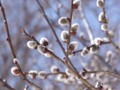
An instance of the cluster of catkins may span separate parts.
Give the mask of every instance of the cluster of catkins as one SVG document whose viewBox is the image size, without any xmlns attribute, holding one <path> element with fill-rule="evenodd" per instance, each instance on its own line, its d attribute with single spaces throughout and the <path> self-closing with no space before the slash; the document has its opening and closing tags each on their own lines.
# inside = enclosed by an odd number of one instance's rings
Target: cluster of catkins
<svg viewBox="0 0 120 90">
<path fill-rule="evenodd" d="M 78 42 L 76 41 L 71 41 L 70 40 L 70 36 L 76 35 L 77 32 L 79 28 L 79 24 L 77 23 L 75 23 L 71 25 L 70 31 L 66 30 L 63 30 L 61 33 L 61 40 L 66 43 L 67 43 L 70 41 L 70 43 L 69 43 L 68 48 L 69 52 L 73 52 L 72 51 L 76 50 L 78 46 Z M 67 26 L 68 25 L 69 27 L 70 23 L 70 19 L 67 17 L 61 17 L 60 19 L 59 17 L 58 23 L 62 26 Z M 72 10 L 77 9 L 80 7 L 80 0 L 74 0 L 72 7 L 73 6 L 72 8 L 74 9 Z M 69 54 L 70 57 L 70 53 Z M 71 21 L 72 21 L 72 20 L 71 19 Z"/>
<path fill-rule="evenodd" d="M 39 52 L 45 56 L 47 57 L 51 57 L 51 52 L 54 52 L 52 50 L 48 48 L 49 42 L 47 38 L 43 37 L 42 37 L 39 42 L 35 41 L 36 40 L 31 40 L 27 42 L 27 47 L 31 49 L 37 49 L 38 51 Z"/>
<path fill-rule="evenodd" d="M 77 80 L 79 78 L 74 77 L 74 76 L 67 68 L 65 72 L 61 72 L 57 66 L 53 66 L 51 67 L 51 71 L 52 72 L 48 73 L 44 71 L 38 71 L 40 72 L 33 70 L 28 71 L 30 72 L 24 72 L 24 74 L 29 75 L 27 76 L 33 79 L 35 79 L 37 76 L 42 79 L 46 79 L 48 77 L 46 76 L 53 75 L 57 75 L 57 79 L 58 81 L 62 81 L 66 83 L 75 81 L 76 79 L 78 82 L 79 83 L 81 83 L 80 80 Z M 47 38 L 43 37 L 42 37 L 39 42 L 33 39 L 28 41 L 27 43 L 27 47 L 31 49 L 35 49 L 42 54 L 47 57 L 51 57 L 52 55 L 53 50 L 52 52 L 52 50 L 48 48 L 49 42 Z M 69 52 L 72 52 L 76 50 L 78 46 L 78 42 L 76 41 L 71 41 L 70 40 L 70 36 L 72 36 L 76 35 L 78 30 L 79 30 L 79 24 L 77 23 L 73 23 L 71 26 L 70 31 L 66 30 L 64 30 L 62 31 L 60 37 L 61 35 L 61 40 L 65 43 L 69 44 L 68 47 Z M 96 38 L 95 37 L 94 42 L 92 45 L 88 47 L 84 47 L 81 51 L 81 56 L 84 56 L 90 53 L 94 53 L 98 52 L 99 48 L 100 45 L 106 42 L 109 42 L 109 39 L 105 38 Z M 98 19 L 101 24 L 102 24 L 101 26 L 101 30 L 105 31 L 106 33 L 108 30 L 108 20 L 107 20 L 104 8 L 105 1 L 103 0 L 97 0 L 96 5 L 103 10 L 99 15 Z M 66 26 L 70 24 L 70 19 L 67 17 L 61 17 L 60 19 L 59 17 L 58 23 L 62 26 Z M 16 76 L 19 76 L 20 75 L 20 71 L 18 67 L 17 68 L 16 66 L 11 68 L 11 73 Z M 74 9 L 72 10 L 80 8 L 81 0 L 74 0 L 72 7 Z M 13 60 L 14 62 L 18 62 L 18 60 L 16 59 Z M 72 53 L 68 53 L 69 57 L 71 54 Z M 68 43 L 69 41 L 71 42 L 69 43 Z"/>
<path fill-rule="evenodd" d="M 71 70 L 66 69 L 66 71 L 65 72 L 61 72 L 59 68 L 55 65 L 53 65 L 50 69 L 51 72 L 41 71 L 31 70 L 27 72 L 23 72 L 25 75 L 32 79 L 36 79 L 37 77 L 41 79 L 46 79 L 49 77 L 47 76 L 54 75 L 56 76 L 56 80 L 62 82 L 67 83 L 65 84 L 69 84 L 73 82 L 78 81 L 79 84 L 82 84 L 82 82 L 80 82 L 80 80 L 75 77 L 70 71 Z M 14 66 L 16 67 L 12 67 L 11 69 L 11 73 L 16 76 L 20 76 L 20 74 L 21 74 L 19 69 L 17 68 L 19 67 Z"/>
<path fill-rule="evenodd" d="M 70 37 L 70 35 L 73 36 L 71 35 L 76 35 L 77 32 L 79 28 L 79 24 L 77 23 L 75 23 L 71 25 L 70 33 L 68 30 L 63 30 L 61 33 L 61 38 L 63 42 L 67 43 L 69 41 Z M 98 51 L 99 47 L 97 45 L 93 45 L 90 47 L 86 47 L 82 49 L 81 54 L 83 56 L 87 55 L 89 52 L 94 53 L 96 53 Z M 58 23 L 62 26 L 70 25 L 69 24 L 69 18 L 65 17 L 61 17 L 58 21 Z M 77 41 L 73 41 L 72 42 L 71 41 L 69 45 L 68 49 L 69 47 L 69 52 L 75 51 L 76 50 L 78 46 L 78 42 Z M 77 9 L 80 8 L 80 2 L 81 4 L 80 0 L 75 0 L 73 3 L 73 9 Z M 71 54 L 70 52 L 69 54 Z"/>
<path fill-rule="evenodd" d="M 98 19 L 101 24 L 101 30 L 108 33 L 108 35 L 113 37 L 113 33 L 110 29 L 109 31 L 108 24 L 108 20 L 106 15 L 105 6 L 105 0 L 97 0 L 96 4 L 98 8 L 99 7 L 101 10 L 102 8 L 102 13 L 101 11 L 98 17 Z"/>
</svg>

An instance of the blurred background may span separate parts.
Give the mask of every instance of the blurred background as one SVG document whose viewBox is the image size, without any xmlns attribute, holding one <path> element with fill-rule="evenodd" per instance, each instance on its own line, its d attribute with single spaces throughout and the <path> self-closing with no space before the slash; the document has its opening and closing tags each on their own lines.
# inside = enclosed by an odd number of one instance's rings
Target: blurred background
<svg viewBox="0 0 120 90">
<path fill-rule="evenodd" d="M 4 8 L 9 26 L 11 36 L 14 48 L 18 58 L 23 71 L 35 70 L 39 71 L 43 70 L 49 72 L 50 72 L 50 68 L 52 65 L 56 65 L 59 67 L 61 71 L 65 71 L 66 68 L 59 62 L 52 57 L 51 58 L 47 58 L 39 53 L 35 50 L 32 50 L 27 47 L 26 42 L 29 40 L 23 34 L 21 30 L 23 28 L 31 35 L 35 36 L 38 41 L 39 41 L 41 37 L 47 37 L 50 43 L 49 46 L 56 54 L 62 58 L 65 56 L 56 41 L 50 27 L 49 26 L 42 15 L 41 10 L 36 2 L 36 0 L 1 0 Z M 80 53 L 76 54 L 76 56 L 72 57 L 71 60 L 78 71 L 79 71 L 84 68 L 88 68 L 91 70 L 111 70 L 114 72 L 120 73 L 120 52 L 116 50 L 115 46 L 114 48 L 111 44 L 101 45 L 99 52 L 96 54 L 90 55 L 86 57 L 81 57 Z M 4 25 L 3 20 L 4 22 L 3 17 L 1 11 L 0 12 L 0 76 L 1 78 L 6 80 L 10 86 L 14 87 L 17 90 L 23 90 L 23 89 L 27 83 L 26 83 L 19 77 L 17 77 L 12 75 L 10 70 L 12 66 L 15 66 L 12 62 L 12 56 L 8 44 L 6 40 L 7 35 L 6 34 Z M 68 27 L 61 27 L 58 23 L 58 19 L 63 16 L 69 17 L 70 15 L 71 0 L 39 0 L 42 4 L 46 13 L 56 32 L 64 47 L 66 47 L 66 44 L 62 42 L 61 37 L 60 39 L 60 34 L 64 29 L 68 31 Z M 106 0 L 106 6 L 105 4 L 107 17 L 109 20 L 109 28 L 113 34 L 114 34 L 112 38 L 113 42 L 120 46 L 120 17 L 119 19 L 120 12 L 119 8 L 120 4 L 120 0 Z M 106 37 L 105 33 L 100 29 L 100 24 L 98 21 L 98 16 L 101 11 L 101 9 L 97 8 L 96 4 L 96 0 L 81 0 L 84 13 L 87 20 L 92 31 L 94 38 L 101 37 Z M 73 83 L 69 84 L 57 81 L 55 76 L 51 76 L 44 80 L 38 78 L 34 80 L 33 80 L 28 77 L 30 80 L 41 86 L 46 90 L 83 90 L 84 86 L 77 84 Z M 80 28 L 76 36 L 72 37 L 71 41 L 77 41 L 79 45 L 77 49 L 82 49 L 85 45 L 90 47 L 90 43 L 88 35 L 84 24 L 80 15 L 80 11 L 75 9 L 74 13 L 73 22 L 71 23 L 79 23 L 80 27 Z M 109 87 L 110 87 L 114 88 L 110 90 L 119 90 L 120 86 L 120 79 L 118 79 L 108 76 L 108 75 L 100 77 L 98 75 L 94 76 L 95 81 L 91 81 L 89 82 L 93 82 L 98 80 L 98 76 L 102 83 Z M 108 52 L 112 52 L 112 57 L 111 57 L 109 62 L 105 59 L 107 59 L 107 54 Z M 0 90 L 9 90 L 3 86 L 1 82 L 0 84 Z M 84 37 L 86 41 L 82 41 L 81 37 Z M 33 89 L 28 89 L 31 90 L 35 90 Z"/>
</svg>

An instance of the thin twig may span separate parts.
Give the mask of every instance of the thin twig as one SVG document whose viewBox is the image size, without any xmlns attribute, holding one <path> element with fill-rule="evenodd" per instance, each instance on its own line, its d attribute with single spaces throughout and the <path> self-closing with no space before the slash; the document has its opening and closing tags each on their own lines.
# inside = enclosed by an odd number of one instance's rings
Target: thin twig
<svg viewBox="0 0 120 90">
<path fill-rule="evenodd" d="M 110 41 L 112 45 L 116 48 L 116 50 L 120 51 L 119 45 L 118 47 L 112 40 L 108 33 L 108 31 L 106 31 L 106 35 Z M 105 20 L 104 24 L 105 23 L 109 24 L 108 23 L 106 15 L 106 12 L 105 5 L 102 9 L 102 10 L 104 14 Z M 105 0 L 104 1 L 104 6 L 105 4 Z"/>
<path fill-rule="evenodd" d="M 72 20 L 74 8 L 73 7 L 73 0 L 71 0 L 71 8 L 69 20 L 69 38 L 67 42 L 67 49 L 66 58 L 67 56 L 66 62 L 72 67 L 70 68 L 74 68 L 72 69 L 76 71 L 74 72 L 77 72 L 77 70 L 74 66 L 70 60 L 68 56 L 69 50 L 69 46 L 71 39 L 71 30 Z"/>
<path fill-rule="evenodd" d="M 2 5 L 1 0 L 0 1 L 0 8 L 2 12 L 4 20 L 6 30 L 7 36 L 7 40 L 11 50 L 13 57 L 14 58 L 16 58 L 16 56 L 12 43 L 11 37 L 9 31 L 9 29 L 6 17 L 4 9 Z"/>
<path fill-rule="evenodd" d="M 11 90 L 17 90 L 13 88 L 6 82 L 6 81 L 0 78 L 0 81 L 3 85 L 4 86 L 8 89 Z"/>
<path fill-rule="evenodd" d="M 36 0 L 42 11 L 42 14 L 45 18 L 50 27 L 52 31 L 55 36 L 56 40 L 64 53 L 65 53 L 65 50 L 62 45 L 55 31 L 55 30 L 49 20 L 41 4 L 39 1 L 40 0 Z"/>
<path fill-rule="evenodd" d="M 12 53 L 13 58 L 17 58 L 16 54 L 13 47 L 11 38 L 8 25 L 5 13 L 4 9 L 0 0 L 0 8 L 2 12 L 4 20 L 6 30 L 7 36 L 7 40 Z M 30 84 L 32 86 L 34 86 L 40 90 L 41 90 L 43 89 L 32 82 L 28 80 L 26 76 L 22 70 L 18 62 L 15 62 L 15 64 L 18 68 L 23 79 L 24 80 Z"/>
<path fill-rule="evenodd" d="M 81 5 L 80 9 L 79 7 L 80 14 L 84 24 L 89 37 L 91 44 L 94 44 L 94 40 L 93 35 L 91 30 L 92 30 L 90 27 L 86 18 L 83 11 L 82 4 Z M 81 4 L 82 2 L 82 0 L 81 0 Z"/>
<path fill-rule="evenodd" d="M 113 76 L 120 79 L 120 75 L 112 72 L 110 71 L 96 70 L 98 71 L 87 71 L 84 73 L 88 74 L 95 73 L 93 74 L 101 73 Z"/>
</svg>

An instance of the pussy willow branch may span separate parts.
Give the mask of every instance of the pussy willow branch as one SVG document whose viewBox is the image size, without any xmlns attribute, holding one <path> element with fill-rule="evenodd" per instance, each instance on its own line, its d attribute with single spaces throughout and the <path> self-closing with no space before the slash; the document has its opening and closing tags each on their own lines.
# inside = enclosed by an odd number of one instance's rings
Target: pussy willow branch
<svg viewBox="0 0 120 90">
<path fill-rule="evenodd" d="M 70 42 L 71 38 L 71 34 L 70 34 L 72 22 L 73 12 L 74 11 L 73 4 L 73 0 L 71 0 L 71 8 L 69 20 L 69 38 L 67 44 L 67 52 L 68 50 L 68 46 Z"/>
<path fill-rule="evenodd" d="M 120 51 L 119 45 L 118 47 L 112 40 L 107 31 L 106 34 L 106 35 L 109 39 L 111 43 L 116 49 L 116 50 Z M 106 13 L 105 5 L 102 9 L 103 12 L 105 16 L 104 16 L 106 20 L 105 19 L 105 23 L 109 23 L 107 22 Z M 104 1 L 104 6 L 105 4 L 105 0 Z"/>
<path fill-rule="evenodd" d="M 16 55 L 12 44 L 11 37 L 9 31 L 8 23 L 7 22 L 5 12 L 1 2 L 1 0 L 0 1 L 0 8 L 2 12 L 4 20 L 6 30 L 7 36 L 7 40 L 11 50 L 13 57 L 16 58 Z"/>
<path fill-rule="evenodd" d="M 68 56 L 66 55 L 66 53 L 52 25 L 51 24 L 46 14 L 45 14 L 45 12 L 41 4 L 38 0 L 36 0 L 42 11 L 43 15 L 51 28 L 51 29 L 53 33 L 55 35 L 55 37 L 57 39 L 57 41 L 66 57 L 67 57 L 67 59 L 69 59 L 69 62 L 71 62 Z M 88 81 L 82 78 L 77 71 L 76 68 L 73 65 L 69 65 L 67 63 L 65 65 L 68 69 L 71 70 L 72 73 L 74 73 L 75 76 L 77 76 L 88 88 L 92 90 L 96 90 L 96 88 L 94 88 L 94 86 L 92 86 Z M 72 69 L 71 66 L 73 66 Z M 70 63 L 71 64 L 71 63 Z M 74 69 L 73 68 L 74 68 Z"/>
<path fill-rule="evenodd" d="M 8 89 L 11 90 L 17 90 L 13 88 L 8 84 L 8 83 L 1 78 L 0 77 L 0 81 L 3 85 L 4 86 Z"/>
<path fill-rule="evenodd" d="M 111 42 L 109 40 L 108 42 L 107 42 L 100 43 L 102 44 L 98 46 L 100 47 L 102 45 L 110 44 Z M 73 51 L 73 54 L 75 54 L 82 51 L 84 49 L 80 49 L 80 50 Z M 85 46 L 88 48 L 93 47 L 91 46 L 87 46 L 89 47 Z"/>
<path fill-rule="evenodd" d="M 42 6 L 40 2 L 38 1 L 40 0 L 36 0 L 42 11 L 42 14 L 45 18 L 50 27 L 52 31 L 55 36 L 56 40 L 64 53 L 66 53 L 63 51 L 65 51 L 58 37 L 57 36 L 57 35 L 54 28 L 53 27 L 50 22 Z"/>
<path fill-rule="evenodd" d="M 73 7 L 73 0 L 71 0 L 71 8 L 69 20 L 69 38 L 67 42 L 67 51 L 66 55 L 68 58 L 69 47 L 68 49 L 71 39 L 71 35 L 70 31 L 71 31 L 72 20 L 74 8 Z M 74 69 L 77 73 L 77 70 L 72 63 L 69 58 L 65 60 L 67 61 L 66 62 L 71 66 L 72 69 L 73 67 L 73 71 Z"/>
<path fill-rule="evenodd" d="M 94 40 L 93 35 L 91 30 L 92 30 L 89 25 L 87 20 L 84 14 L 84 13 L 83 9 L 82 4 L 81 5 L 81 7 L 79 7 L 80 14 L 84 24 L 89 37 L 91 44 L 94 44 Z M 81 4 L 82 3 L 82 0 L 81 1 Z"/>
<path fill-rule="evenodd" d="M 17 58 L 16 54 L 13 47 L 11 37 L 9 31 L 9 29 L 6 17 L 4 9 L 0 0 L 0 8 L 2 12 L 4 20 L 6 32 L 7 34 L 7 40 L 12 53 L 13 58 Z M 23 79 L 24 80 L 30 84 L 30 85 L 34 86 L 40 90 L 42 90 L 42 88 L 40 87 L 28 80 L 21 68 L 18 62 L 15 62 L 15 64 L 18 68 Z"/>
<path fill-rule="evenodd" d="M 88 81 L 82 78 L 79 74 L 75 73 L 71 67 L 67 64 L 59 57 L 54 53 L 48 50 L 49 53 L 55 58 L 57 58 L 55 59 L 59 61 L 64 65 L 77 77 L 79 78 L 77 79 L 80 79 L 88 88 L 92 90 L 96 90 Z M 35 36 L 34 39 L 32 35 L 31 37 L 25 30 L 22 31 L 26 33 L 23 33 L 29 38 L 33 40 L 34 40 L 39 43 L 36 39 L 35 40 Z M 37 44 L 39 45 L 41 44 Z"/>
<path fill-rule="evenodd" d="M 24 35 L 30 39 L 36 41 L 39 46 L 40 44 L 35 37 L 30 35 L 23 29 L 22 30 Z M 54 55 L 56 54 L 49 50 L 47 51 L 55 58 L 63 64 L 65 64 L 65 63 L 61 58 L 56 55 Z"/>
<path fill-rule="evenodd" d="M 76 69 L 71 62 L 68 56 L 65 51 L 65 50 L 62 45 L 54 29 L 47 16 L 45 12 L 43 7 L 39 1 L 40 0 L 36 0 L 38 4 L 42 11 L 42 14 L 50 27 L 55 37 L 58 44 L 62 50 L 64 54 L 67 58 L 67 59 L 69 62 L 70 66 L 73 70 L 76 74 L 77 72 L 77 70 Z"/>
<path fill-rule="evenodd" d="M 93 74 L 101 73 L 113 76 L 119 79 L 120 79 L 120 75 L 113 72 L 109 71 L 98 70 L 96 71 L 87 71 L 84 73 L 88 74 L 95 73 Z"/>
</svg>

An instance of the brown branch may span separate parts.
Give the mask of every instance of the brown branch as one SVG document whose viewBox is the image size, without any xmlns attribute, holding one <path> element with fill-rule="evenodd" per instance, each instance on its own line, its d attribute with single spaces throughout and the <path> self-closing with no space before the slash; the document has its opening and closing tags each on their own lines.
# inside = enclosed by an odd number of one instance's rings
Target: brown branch
<svg viewBox="0 0 120 90">
<path fill-rule="evenodd" d="M 23 28 L 22 30 L 24 35 L 30 39 L 36 41 L 38 45 L 41 45 L 34 36 L 29 35 Z M 55 58 L 63 64 L 65 64 L 65 63 L 61 58 L 56 55 L 54 54 L 56 53 L 54 53 L 48 49 L 46 48 L 49 53 Z"/>
<path fill-rule="evenodd" d="M 0 8 L 2 12 L 4 20 L 6 30 L 7 36 L 7 40 L 11 50 L 13 57 L 14 58 L 16 58 L 16 56 L 12 43 L 11 37 L 9 31 L 9 29 L 6 17 L 4 9 L 2 5 L 1 0 L 0 1 Z"/>
<path fill-rule="evenodd" d="M 69 50 L 69 46 L 71 39 L 71 31 L 70 33 L 71 30 L 72 20 L 74 8 L 73 7 L 73 0 L 71 0 L 71 8 L 69 20 L 69 38 L 67 42 L 67 53 L 65 54 L 67 58 L 66 60 L 66 64 L 67 62 L 76 73 L 77 71 L 77 70 L 74 66 L 70 60 L 68 56 Z"/>
<path fill-rule="evenodd" d="M 88 88 L 92 90 L 96 90 L 97 89 L 93 86 L 86 80 L 81 77 L 74 66 L 72 64 L 68 56 L 65 51 L 65 50 L 62 45 L 55 31 L 48 18 L 44 10 L 44 9 L 39 1 L 40 0 L 36 0 L 38 4 L 42 11 L 42 13 L 50 27 L 57 41 L 57 42 L 61 48 L 66 57 L 70 63 L 68 64 L 69 63 L 65 63 L 65 65 L 70 71 L 71 69 L 71 72 L 83 82 Z"/>
<path fill-rule="evenodd" d="M 120 79 L 120 75 L 112 72 L 110 71 L 98 70 L 96 71 L 87 71 L 84 73 L 88 74 L 95 73 L 93 74 L 101 73 L 113 76 L 119 79 Z"/>
<path fill-rule="evenodd" d="M 57 35 L 54 28 L 53 27 L 48 18 L 40 2 L 38 1 L 40 0 L 36 0 L 38 4 L 42 11 L 42 14 L 45 18 L 51 29 L 55 37 L 57 42 L 64 53 L 65 55 L 65 51 Z"/>
<path fill-rule="evenodd" d="M 113 46 L 117 49 L 116 50 L 120 51 L 120 50 L 119 46 L 115 44 L 115 41 L 114 43 L 106 30 L 106 35 L 110 41 L 112 45 Z M 107 23 L 108 25 L 108 23 L 106 15 L 106 11 L 105 6 L 102 8 L 103 14 L 104 12 L 105 22 L 103 23 Z M 104 1 L 104 6 L 105 4 L 105 0 Z"/>
<path fill-rule="evenodd" d="M 0 81 L 3 85 L 4 86 L 8 89 L 11 90 L 17 90 L 13 88 L 6 82 L 6 81 L 1 78 L 0 77 Z"/>
<path fill-rule="evenodd" d="M 65 62 L 59 57 L 54 53 L 48 50 L 48 53 L 49 51 L 51 55 L 55 58 L 57 58 L 55 59 L 59 61 L 68 68 L 71 72 L 72 73 L 82 81 L 86 86 L 92 90 L 96 90 L 88 81 L 82 78 L 79 74 L 80 73 L 77 73 Z M 28 38 L 32 39 L 33 41 L 35 39 L 36 41 L 35 37 L 34 39 L 24 30 L 25 33 L 23 34 L 26 34 Z M 40 45 L 39 43 L 38 45 Z M 38 42 L 38 41 L 37 40 L 37 42 Z"/>
<path fill-rule="evenodd" d="M 8 25 L 5 13 L 4 9 L 0 0 L 0 8 L 2 12 L 4 20 L 6 30 L 7 36 L 7 40 L 12 53 L 13 58 L 17 58 L 16 54 L 13 47 L 11 38 Z M 22 70 L 18 62 L 15 62 L 15 64 L 18 68 L 23 79 L 24 80 L 30 84 L 32 86 L 34 86 L 40 90 L 41 90 L 43 89 L 32 82 L 27 79 L 26 76 Z"/>
<path fill-rule="evenodd" d="M 54 29 L 47 16 L 45 12 L 43 7 L 39 1 L 40 0 L 36 0 L 38 4 L 42 11 L 42 14 L 50 27 L 55 37 L 58 44 L 62 50 L 64 54 L 67 58 L 67 61 L 69 61 L 70 66 L 73 70 L 76 74 L 77 72 L 76 68 L 72 65 L 72 64 L 68 56 L 65 51 L 65 50 L 62 45 Z M 72 16 L 72 15 L 71 14 L 71 16 Z M 66 62 L 66 64 L 67 64 L 67 63 Z"/>
</svg>

